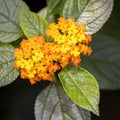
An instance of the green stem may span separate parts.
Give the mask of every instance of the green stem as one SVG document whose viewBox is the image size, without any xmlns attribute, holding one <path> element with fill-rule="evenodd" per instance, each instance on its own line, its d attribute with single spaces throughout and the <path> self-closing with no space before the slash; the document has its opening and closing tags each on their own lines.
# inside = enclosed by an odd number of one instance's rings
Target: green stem
<svg viewBox="0 0 120 120">
<path fill-rule="evenodd" d="M 57 79 L 55 74 L 56 73 L 52 72 L 52 76 L 54 84 L 55 83 L 57 83 Z"/>
</svg>

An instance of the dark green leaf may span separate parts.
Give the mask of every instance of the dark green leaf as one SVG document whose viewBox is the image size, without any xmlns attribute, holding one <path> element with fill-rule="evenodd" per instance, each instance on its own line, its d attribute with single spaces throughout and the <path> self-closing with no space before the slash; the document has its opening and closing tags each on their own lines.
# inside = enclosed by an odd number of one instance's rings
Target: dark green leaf
<svg viewBox="0 0 120 120">
<path fill-rule="evenodd" d="M 20 8 L 24 9 L 28 9 L 28 8 L 25 3 L 21 0 L 0 0 L 0 41 L 3 42 L 11 42 L 16 40 L 22 36 L 22 32 L 18 23 L 19 9 Z"/>
<path fill-rule="evenodd" d="M 63 0 L 47 0 L 48 14 L 52 14 L 52 13 L 56 14 L 60 14 L 61 5 Z"/>
<path fill-rule="evenodd" d="M 10 44 L 6 44 L 0 43 L 0 87 L 3 86 L 4 86 L 11 83 L 12 82 L 16 79 L 19 74 L 18 70 L 14 68 L 13 64 L 14 58 L 13 53 L 14 55 L 14 49 Z"/>
<path fill-rule="evenodd" d="M 48 24 L 45 20 L 45 19 L 41 17 L 36 13 L 32 12 L 28 10 L 20 10 L 20 25 L 23 31 L 27 38 L 34 37 L 32 36 L 39 35 L 45 35 L 45 31 L 48 26 Z"/>
<path fill-rule="evenodd" d="M 78 23 L 82 23 L 86 25 L 87 27 L 87 28 L 86 32 L 90 34 L 92 34 L 98 31 L 104 24 L 108 19 L 111 13 L 113 6 L 113 0 L 65 0 L 61 14 L 61 16 L 65 17 L 66 18 L 75 18 Z"/>
<path fill-rule="evenodd" d="M 61 11 L 61 16 L 62 16 L 66 18 L 73 18 L 77 20 L 84 10 L 88 4 L 90 0 L 83 0 L 85 1 L 81 0 L 64 0 L 63 5 L 63 7 Z"/>
<path fill-rule="evenodd" d="M 64 92 L 62 87 L 60 85 L 56 85 L 50 84 L 47 88 L 43 89 L 45 90 L 43 91 L 39 94 L 35 103 L 35 116 L 36 120 L 91 120 L 90 117 L 90 112 L 79 107 L 72 102 Z"/>
<path fill-rule="evenodd" d="M 120 6 L 120 0 L 115 0 L 114 3 L 114 9 L 113 10 L 110 18 L 105 25 L 101 30 L 100 32 L 103 32 L 101 33 L 109 35 L 120 40 L 120 33 L 119 35 L 120 27 L 120 16 L 118 10 L 119 12 Z"/>
<path fill-rule="evenodd" d="M 38 15 L 47 20 L 49 23 L 54 22 L 55 22 L 57 18 L 56 18 L 54 14 L 48 15 L 48 11 L 46 6 L 45 8 L 41 9 L 38 13 Z"/>
<path fill-rule="evenodd" d="M 88 72 L 84 69 L 80 67 L 68 66 L 61 70 L 61 71 L 58 76 L 59 76 L 61 82 L 64 89 L 67 94 L 71 99 L 72 101 L 78 105 L 91 111 L 97 115 L 99 115 L 98 105 L 99 101 L 99 88 L 97 82 L 93 76 Z"/>
<path fill-rule="evenodd" d="M 92 55 L 88 57 L 84 57 L 83 60 L 80 65 L 88 70 L 95 76 L 99 83 L 101 89 L 119 89 L 120 87 L 120 41 L 104 35 L 98 35 L 98 34 L 94 36 L 93 39 L 94 40 L 91 45 L 93 49 L 93 51 Z"/>
</svg>

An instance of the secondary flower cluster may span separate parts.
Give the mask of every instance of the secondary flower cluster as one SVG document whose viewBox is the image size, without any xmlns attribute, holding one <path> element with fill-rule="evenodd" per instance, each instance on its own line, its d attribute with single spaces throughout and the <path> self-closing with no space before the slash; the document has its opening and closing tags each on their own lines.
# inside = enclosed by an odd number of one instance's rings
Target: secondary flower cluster
<svg viewBox="0 0 120 120">
<path fill-rule="evenodd" d="M 33 84 L 37 81 L 46 80 L 52 81 L 52 72 L 57 72 L 55 71 L 59 70 L 64 67 L 70 63 L 71 63 L 77 67 L 81 60 L 80 55 L 82 53 L 85 55 L 90 55 L 92 51 L 90 47 L 88 47 L 88 44 L 91 40 L 91 36 L 85 34 L 85 26 L 82 24 L 78 24 L 72 19 L 59 18 L 58 21 L 58 23 L 51 23 L 46 31 L 46 35 L 52 39 L 53 39 L 53 42 L 46 42 L 44 37 L 42 36 L 36 36 L 27 40 L 23 40 L 20 44 L 20 48 L 16 48 L 15 51 L 14 55 L 16 59 L 14 63 L 14 65 L 15 67 L 20 69 L 21 78 L 28 79 L 30 80 L 31 84 Z"/>
</svg>

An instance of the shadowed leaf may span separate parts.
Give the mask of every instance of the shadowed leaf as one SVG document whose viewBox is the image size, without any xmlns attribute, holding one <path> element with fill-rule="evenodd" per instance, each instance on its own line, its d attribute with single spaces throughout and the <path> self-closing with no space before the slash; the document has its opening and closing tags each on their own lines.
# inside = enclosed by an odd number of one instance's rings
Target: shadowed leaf
<svg viewBox="0 0 120 120">
<path fill-rule="evenodd" d="M 36 120 L 64 120 L 62 119 L 67 120 L 91 120 L 90 116 L 90 112 L 81 108 L 74 104 L 73 103 L 64 92 L 62 87 L 60 85 L 56 85 L 52 84 L 50 85 L 41 92 L 38 96 L 35 103 L 35 116 Z"/>
<path fill-rule="evenodd" d="M 19 19 L 18 20 L 19 14 L 19 9 L 21 8 L 25 10 L 26 9 L 28 9 L 27 5 L 21 0 L 0 0 L 0 41 L 3 42 L 10 42 L 14 41 L 18 39 L 23 35 L 20 27 L 18 23 Z"/>
<path fill-rule="evenodd" d="M 19 74 L 18 70 L 14 68 L 13 64 L 14 58 L 13 53 L 14 55 L 14 49 L 10 44 L 6 44 L 0 43 L 0 87 L 3 86 L 7 85 L 14 81 L 17 77 Z"/>
</svg>

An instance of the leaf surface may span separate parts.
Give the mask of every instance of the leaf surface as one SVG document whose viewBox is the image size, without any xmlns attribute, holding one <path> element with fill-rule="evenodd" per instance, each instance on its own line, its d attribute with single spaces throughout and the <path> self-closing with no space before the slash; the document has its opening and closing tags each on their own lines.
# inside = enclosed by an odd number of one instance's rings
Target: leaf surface
<svg viewBox="0 0 120 120">
<path fill-rule="evenodd" d="M 45 19 L 41 17 L 36 13 L 32 12 L 28 10 L 24 11 L 26 10 L 20 10 L 20 25 L 23 31 L 27 38 L 33 37 L 37 35 L 45 35 L 45 31 L 48 26 L 48 24 Z"/>
<path fill-rule="evenodd" d="M 62 16 L 66 18 L 72 18 L 76 19 L 77 22 L 81 24 L 81 23 L 86 25 L 86 33 L 92 34 L 97 32 L 104 24 L 108 19 L 110 16 L 113 6 L 113 0 L 65 0 L 63 6 L 62 10 L 61 15 Z"/>
<path fill-rule="evenodd" d="M 61 5 L 63 0 L 47 0 L 48 14 L 54 13 L 55 14 L 59 14 L 60 12 Z"/>
<path fill-rule="evenodd" d="M 59 76 L 59 78 L 66 93 L 71 99 L 72 101 L 78 105 L 91 111 L 97 115 L 99 115 L 98 105 L 99 103 L 99 89 L 96 79 L 88 72 L 84 69 L 80 67 L 76 67 L 69 65 L 71 66 L 68 66 L 62 69 L 58 76 Z"/>
<path fill-rule="evenodd" d="M 94 35 L 92 44 L 91 44 L 93 51 L 92 55 L 88 57 L 83 57 L 83 59 L 80 65 L 90 71 L 96 78 L 97 79 L 101 89 L 119 89 L 120 87 L 120 73 L 119 75 L 120 67 L 120 41 L 108 36 L 100 34 L 95 34 L 97 35 Z"/>
<path fill-rule="evenodd" d="M 90 116 L 90 112 L 86 110 L 79 107 L 73 103 L 65 93 L 63 90 L 63 89 L 60 85 L 56 85 L 52 84 L 50 85 L 41 92 L 40 93 L 37 98 L 35 104 L 35 116 L 36 120 L 64 120 L 62 119 L 67 120 L 91 120 Z"/>
<path fill-rule="evenodd" d="M 13 53 L 14 55 L 14 46 L 13 48 L 10 44 L 6 44 L 0 43 L 0 87 L 3 86 L 7 85 L 14 81 L 17 77 L 19 74 L 18 70 L 14 68 L 13 64 L 14 58 Z"/>
<path fill-rule="evenodd" d="M 21 0 L 0 0 L 0 41 L 3 42 L 10 42 L 14 41 L 18 39 L 23 35 L 20 27 L 18 21 L 19 23 L 19 18 L 18 20 L 19 14 L 19 9 L 21 8 L 25 10 L 26 9 L 28 9 L 27 5 Z"/>
</svg>

